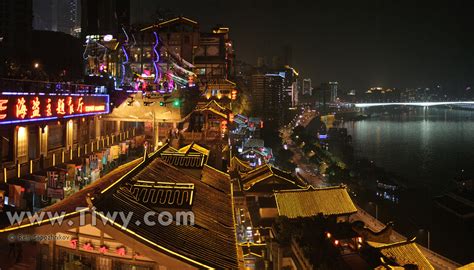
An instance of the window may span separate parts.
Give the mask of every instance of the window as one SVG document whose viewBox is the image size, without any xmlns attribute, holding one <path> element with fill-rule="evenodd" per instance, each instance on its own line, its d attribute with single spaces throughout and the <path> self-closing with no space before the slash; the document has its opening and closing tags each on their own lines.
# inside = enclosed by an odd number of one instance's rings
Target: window
<svg viewBox="0 0 474 270">
<path fill-rule="evenodd" d="M 23 162 L 27 161 L 28 147 L 27 128 L 25 127 L 18 127 L 17 132 L 17 158 L 19 162 Z"/>
<path fill-rule="evenodd" d="M 63 125 L 59 124 L 55 124 L 57 125 L 48 125 L 48 150 L 50 150 L 58 148 L 63 146 L 63 137 L 64 139 Z"/>
</svg>

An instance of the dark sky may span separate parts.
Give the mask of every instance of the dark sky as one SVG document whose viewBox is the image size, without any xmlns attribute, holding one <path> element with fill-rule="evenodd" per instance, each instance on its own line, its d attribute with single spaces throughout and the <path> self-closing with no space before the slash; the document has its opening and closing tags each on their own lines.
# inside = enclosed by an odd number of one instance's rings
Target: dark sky
<svg viewBox="0 0 474 270">
<path fill-rule="evenodd" d="M 152 20 L 157 9 L 166 10 L 197 20 L 203 29 L 209 29 L 218 23 L 230 27 L 238 59 L 255 65 L 257 56 L 267 56 L 270 60 L 273 55 L 282 54 L 283 46 L 290 45 L 293 50 L 293 65 L 302 75 L 313 79 L 313 86 L 323 81 L 338 81 L 343 89 L 366 89 L 371 86 L 402 87 L 424 87 L 439 83 L 446 88 L 464 88 L 473 82 L 474 72 L 474 26 L 472 5 L 469 1 L 459 0 L 434 1 L 416 0 L 345 0 L 306 0 L 302 1 L 292 0 L 244 0 L 234 1 L 214 0 L 182 1 L 132 0 L 132 19 Z"/>
</svg>

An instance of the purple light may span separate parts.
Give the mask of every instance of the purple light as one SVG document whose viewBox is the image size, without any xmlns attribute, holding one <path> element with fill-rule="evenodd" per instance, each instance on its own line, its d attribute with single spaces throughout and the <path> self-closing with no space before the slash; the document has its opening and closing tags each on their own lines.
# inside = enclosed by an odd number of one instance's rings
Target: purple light
<svg viewBox="0 0 474 270">
<path fill-rule="evenodd" d="M 122 45 L 122 49 L 126 58 L 126 61 L 122 62 L 122 73 L 121 84 L 123 85 L 125 74 L 126 73 L 125 68 L 125 64 L 128 64 L 129 60 L 129 57 L 126 50 L 124 45 Z"/>
<path fill-rule="evenodd" d="M 109 98 L 109 95 L 107 94 L 90 94 L 84 95 L 85 94 L 80 94 L 70 93 L 72 94 L 66 93 L 40 93 L 22 92 L 1 92 L 2 95 L 21 95 L 23 96 L 30 95 L 34 96 L 39 95 L 60 96 L 97 96 L 101 97 L 101 96 Z"/>
<path fill-rule="evenodd" d="M 153 63 L 153 65 L 155 70 L 155 74 L 154 83 L 157 83 L 161 78 L 158 77 L 161 76 L 157 63 L 159 62 L 160 58 L 159 54 L 157 50 L 157 47 L 159 43 L 159 38 L 157 33 L 155 32 L 153 32 L 153 33 L 155 37 L 155 44 L 153 48 L 153 50 L 156 56 L 156 61 L 154 58 Z"/>
</svg>

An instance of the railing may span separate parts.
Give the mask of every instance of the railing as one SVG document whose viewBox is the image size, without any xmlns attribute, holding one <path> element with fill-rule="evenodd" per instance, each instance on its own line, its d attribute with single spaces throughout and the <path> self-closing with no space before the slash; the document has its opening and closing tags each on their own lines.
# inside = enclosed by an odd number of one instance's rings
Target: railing
<svg viewBox="0 0 474 270">
<path fill-rule="evenodd" d="M 136 129 L 132 129 L 126 131 L 110 134 L 88 142 L 83 144 L 74 144 L 70 149 L 62 148 L 49 151 L 47 155 L 41 159 L 42 158 L 31 159 L 26 162 L 13 164 L 3 164 L 2 168 L 0 171 L 0 181 L 7 182 L 8 179 L 19 178 L 37 171 L 72 161 L 76 159 L 92 153 L 97 152 L 123 141 L 143 134 L 139 134 Z"/>
<path fill-rule="evenodd" d="M 313 267 L 304 254 L 303 250 L 301 248 L 295 239 L 296 238 L 292 238 L 291 243 L 291 248 L 293 253 L 296 257 L 297 258 L 299 263 L 302 267 L 302 269 L 306 270 L 310 270 L 314 268 Z"/>
<path fill-rule="evenodd" d="M 57 92 L 72 93 L 81 93 L 88 94 L 97 93 L 95 86 L 91 85 L 70 83 L 68 82 L 53 82 L 43 81 L 23 80 L 3 78 L 0 78 L 0 92 L 17 92 L 48 93 L 52 92 L 57 93 Z"/>
<path fill-rule="evenodd" d="M 221 134 L 220 132 L 208 132 L 207 134 L 204 132 L 183 132 L 182 134 L 181 132 L 183 139 L 186 141 L 184 142 L 193 141 L 213 141 L 220 140 L 222 139 Z"/>
</svg>

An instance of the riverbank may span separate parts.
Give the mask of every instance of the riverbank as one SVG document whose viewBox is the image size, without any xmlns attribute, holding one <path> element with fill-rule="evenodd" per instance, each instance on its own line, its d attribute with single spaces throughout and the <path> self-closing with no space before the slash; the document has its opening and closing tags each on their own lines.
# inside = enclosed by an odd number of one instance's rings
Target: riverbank
<svg viewBox="0 0 474 270">
<path fill-rule="evenodd" d="M 310 162 L 304 155 L 301 149 L 291 144 L 291 140 L 284 141 L 290 144 L 289 148 L 294 154 L 294 161 L 297 165 L 299 169 L 299 172 L 303 171 L 302 176 L 309 181 L 312 185 L 321 187 L 331 185 L 329 180 L 323 175 L 316 175 L 312 173 L 318 170 L 315 164 Z M 459 264 L 422 246 L 420 248 L 423 253 L 437 269 L 454 269 L 460 266 Z M 370 214 L 359 206 L 357 206 L 358 210 L 357 214 L 352 216 L 351 221 L 360 220 L 364 222 L 367 227 L 374 231 L 381 231 L 385 226 L 385 224 L 375 218 Z M 360 196 L 357 196 L 358 193 L 354 192 L 354 185 L 350 183 L 349 191 L 356 205 L 363 205 L 365 204 Z M 408 238 L 395 231 L 393 231 L 391 238 L 392 242 L 406 241 Z M 337 160 L 335 158 L 331 160 Z"/>
</svg>

